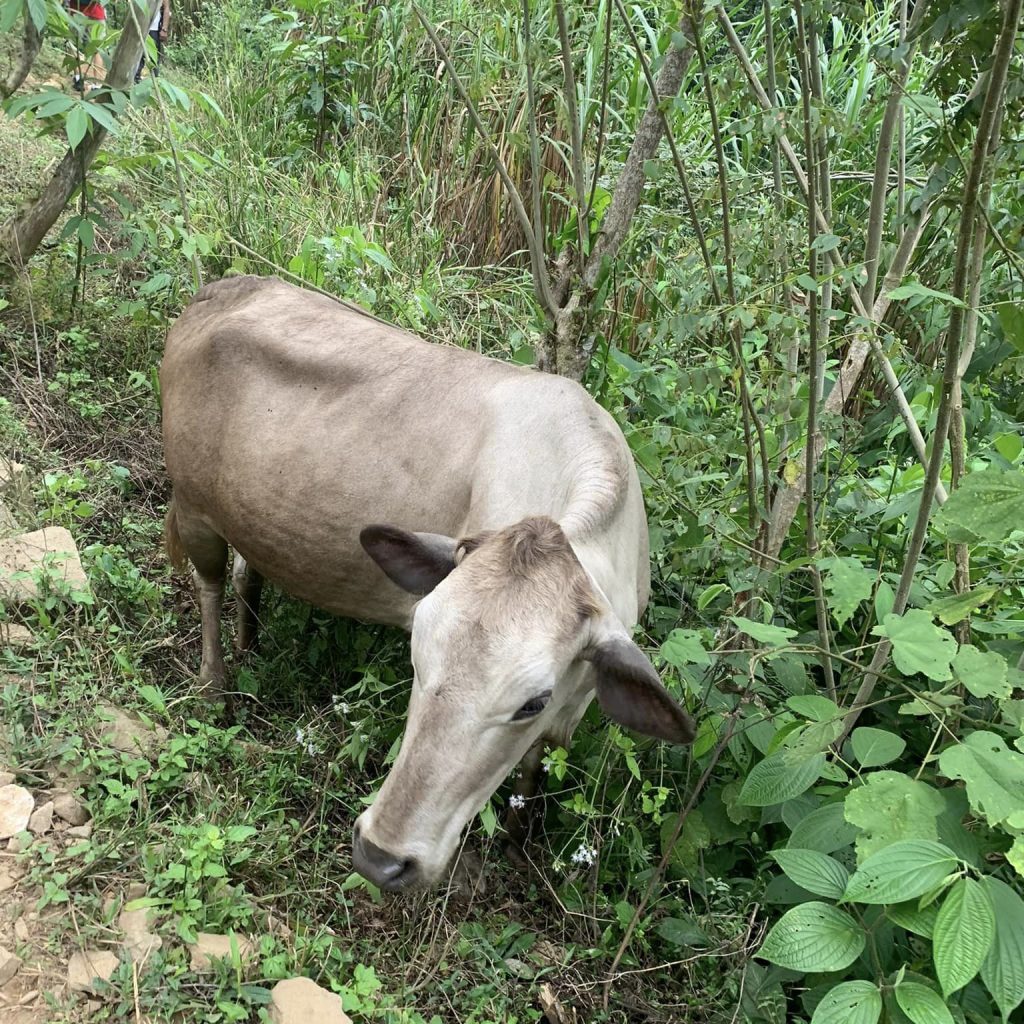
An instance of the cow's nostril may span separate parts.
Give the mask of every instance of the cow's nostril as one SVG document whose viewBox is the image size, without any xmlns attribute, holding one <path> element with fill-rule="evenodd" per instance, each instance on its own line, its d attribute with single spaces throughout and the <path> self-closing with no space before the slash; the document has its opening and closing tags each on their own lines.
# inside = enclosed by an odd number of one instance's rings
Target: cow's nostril
<svg viewBox="0 0 1024 1024">
<path fill-rule="evenodd" d="M 371 882 L 381 888 L 391 890 L 404 889 L 414 884 L 418 876 L 418 866 L 415 860 L 400 858 L 384 850 L 368 840 L 356 829 L 353 842 L 353 865 L 358 873 Z"/>
</svg>

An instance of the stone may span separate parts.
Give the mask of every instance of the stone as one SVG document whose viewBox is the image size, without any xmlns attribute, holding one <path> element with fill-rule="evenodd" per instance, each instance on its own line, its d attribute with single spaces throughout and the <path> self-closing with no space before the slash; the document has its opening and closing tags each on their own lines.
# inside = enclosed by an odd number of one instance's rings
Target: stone
<svg viewBox="0 0 1024 1024">
<path fill-rule="evenodd" d="M 53 825 L 54 807 L 54 801 L 47 801 L 35 810 L 30 817 L 28 823 L 28 830 L 35 835 L 41 835 L 50 831 Z"/>
<path fill-rule="evenodd" d="M 255 947 L 249 939 L 236 933 L 225 935 L 206 933 L 198 933 L 196 943 L 188 945 L 191 959 L 191 969 L 197 973 L 209 973 L 215 970 L 215 961 L 225 959 L 233 963 L 232 942 L 237 945 L 240 962 L 244 967 L 251 962 L 255 953 Z"/>
<path fill-rule="evenodd" d="M 14 772 L 0 771 L 0 788 L 14 783 L 16 778 Z"/>
<path fill-rule="evenodd" d="M 100 727 L 100 738 L 109 746 L 121 752 L 151 756 L 167 743 L 168 732 L 160 726 L 148 724 L 138 717 L 127 713 L 112 705 L 103 703 L 98 706 L 99 716 L 105 720 Z"/>
<path fill-rule="evenodd" d="M 119 965 L 118 957 L 110 951 L 100 950 L 86 950 L 75 952 L 68 963 L 67 986 L 71 992 L 86 992 L 98 994 L 97 979 L 104 982 L 109 981 Z"/>
<path fill-rule="evenodd" d="M 34 642 L 34 634 L 25 626 L 17 623 L 4 622 L 0 624 L 0 647 L 5 646 L 15 651 L 22 651 L 32 646 Z"/>
<path fill-rule="evenodd" d="M 0 540 L 0 597 L 22 602 L 34 600 L 41 595 L 40 574 L 58 586 L 75 591 L 89 591 L 89 586 L 74 539 L 67 529 L 60 527 L 48 527 L 39 530 Z"/>
<path fill-rule="evenodd" d="M 0 839 L 9 838 L 26 829 L 34 804 L 33 797 L 29 791 L 17 785 L 9 784 L 0 788 Z"/>
<path fill-rule="evenodd" d="M 279 981 L 272 990 L 269 1017 L 274 1024 L 351 1024 L 351 1018 L 343 1011 L 340 996 L 320 987 L 307 977 L 298 977 Z"/>
<path fill-rule="evenodd" d="M 30 846 L 30 841 L 26 841 L 19 835 L 9 838 L 6 849 L 13 854 L 17 854 L 25 851 Z"/>
<path fill-rule="evenodd" d="M 72 826 L 83 826 L 89 821 L 89 815 L 86 809 L 72 794 L 64 792 L 58 792 L 53 795 L 53 808 L 57 816 Z"/>
<path fill-rule="evenodd" d="M 21 915 L 14 924 L 14 933 L 16 938 L 21 942 L 27 942 L 30 936 L 29 926 L 25 917 Z"/>
<path fill-rule="evenodd" d="M 140 963 L 144 962 L 150 955 L 161 948 L 163 941 L 160 936 L 150 931 L 150 926 L 154 912 L 149 907 L 132 910 L 126 909 L 120 913 L 117 924 L 124 936 L 122 945 L 130 960 Z"/>
<path fill-rule="evenodd" d="M 82 825 L 69 827 L 66 831 L 65 835 L 72 839 L 82 839 L 87 840 L 91 838 L 93 827 L 91 822 Z"/>
<path fill-rule="evenodd" d="M 17 973 L 20 969 L 22 965 L 21 959 L 0 945 L 0 986 L 6 985 Z"/>
</svg>

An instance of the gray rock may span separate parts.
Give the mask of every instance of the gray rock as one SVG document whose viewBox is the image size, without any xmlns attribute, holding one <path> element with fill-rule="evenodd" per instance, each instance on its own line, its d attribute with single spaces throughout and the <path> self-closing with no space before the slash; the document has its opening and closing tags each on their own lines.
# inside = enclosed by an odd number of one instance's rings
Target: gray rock
<svg viewBox="0 0 1024 1024">
<path fill-rule="evenodd" d="M 89 819 L 89 815 L 86 809 L 72 794 L 65 792 L 55 792 L 53 798 L 53 805 L 55 814 L 64 821 L 73 826 L 83 826 Z"/>
<path fill-rule="evenodd" d="M 14 783 L 16 778 L 15 773 L 6 771 L 0 771 L 0 788 Z"/>
<path fill-rule="evenodd" d="M 102 950 L 85 950 L 74 953 L 68 964 L 67 986 L 71 992 L 81 992 L 98 993 L 97 979 L 104 982 L 109 980 L 117 969 L 119 962 L 118 957 L 110 951 Z"/>
<path fill-rule="evenodd" d="M 34 634 L 25 626 L 17 623 L 3 622 L 0 626 L 0 646 L 5 646 L 15 651 L 22 651 L 32 646 L 34 642 Z"/>
<path fill-rule="evenodd" d="M 11 784 L 0 787 L 0 839 L 6 839 L 26 829 L 33 809 L 34 801 L 30 792 L 22 787 Z"/>
<path fill-rule="evenodd" d="M 91 838 L 93 827 L 91 821 L 83 825 L 69 827 L 66 831 L 65 835 L 72 839 L 83 839 L 87 840 Z"/>
<path fill-rule="evenodd" d="M 22 961 L 16 956 L 0 945 L 0 987 L 8 983 L 17 973 L 22 965 Z"/>
<path fill-rule="evenodd" d="M 99 704 L 97 711 L 104 721 L 99 730 L 101 738 L 106 744 L 121 752 L 149 756 L 153 755 L 167 743 L 168 732 L 160 726 L 147 724 L 138 717 L 127 713 L 111 704 Z"/>
<path fill-rule="evenodd" d="M 124 936 L 122 946 L 132 961 L 142 963 L 162 946 L 163 942 L 161 936 L 149 930 L 155 913 L 150 907 L 131 910 L 125 908 L 118 917 L 118 925 Z"/>
<path fill-rule="evenodd" d="M 88 581 L 82 566 L 76 543 L 69 531 L 61 527 L 48 527 L 43 529 L 0 540 L 0 596 L 16 602 L 30 601 L 40 596 L 42 589 L 38 577 L 39 573 L 72 590 L 89 592 Z"/>
<path fill-rule="evenodd" d="M 226 935 L 207 933 L 198 933 L 196 943 L 188 945 L 192 970 L 197 973 L 209 973 L 215 970 L 215 961 L 225 959 L 233 963 L 232 943 L 237 946 L 239 958 L 243 967 L 252 962 L 256 951 L 252 942 L 244 936 L 233 933 Z"/>
<path fill-rule="evenodd" d="M 47 801 L 35 810 L 30 817 L 28 823 L 28 830 L 35 835 L 42 835 L 50 831 L 53 825 L 54 807 L 54 801 Z"/>
<path fill-rule="evenodd" d="M 340 996 L 322 988 L 307 977 L 297 977 L 278 982 L 271 991 L 270 1020 L 277 1024 L 351 1024 L 351 1018 L 343 1011 Z"/>
</svg>

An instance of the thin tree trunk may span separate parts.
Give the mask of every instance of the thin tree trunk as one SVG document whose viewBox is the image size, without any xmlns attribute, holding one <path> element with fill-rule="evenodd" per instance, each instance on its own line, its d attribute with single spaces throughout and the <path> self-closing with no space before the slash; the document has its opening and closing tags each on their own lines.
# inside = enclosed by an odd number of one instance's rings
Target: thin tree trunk
<svg viewBox="0 0 1024 1024">
<path fill-rule="evenodd" d="M 82 186 L 85 173 L 103 144 L 107 133 L 99 124 L 92 122 L 88 134 L 74 151 L 69 148 L 37 201 L 23 215 L 12 217 L 0 230 L 0 252 L 13 265 L 22 266 L 31 258 L 49 230 L 56 222 L 77 190 Z M 143 52 L 144 35 L 140 26 L 149 24 L 160 0 L 146 0 L 146 14 L 127 18 L 106 78 L 106 86 L 113 91 L 123 91 L 130 87 Z"/>
<path fill-rule="evenodd" d="M 17 60 L 8 75 L 2 87 L 0 98 L 6 98 L 12 95 L 23 84 L 29 73 L 41 48 L 43 37 L 27 9 L 24 14 L 24 24 L 22 48 Z"/>
<path fill-rule="evenodd" d="M 952 415 L 956 385 L 959 378 L 973 246 L 978 220 L 984 216 L 983 206 L 985 173 L 990 150 L 994 152 L 998 145 L 998 122 L 1024 0 L 1006 0 L 1003 23 L 996 43 L 985 96 L 964 188 L 951 293 L 959 301 L 951 307 L 945 345 L 941 396 L 921 500 L 893 605 L 893 614 L 902 615 L 906 608 L 916 570 L 925 543 L 934 494 L 945 458 L 945 447 Z M 885 639 L 877 648 L 844 722 L 843 734 L 836 742 L 841 743 L 870 701 L 879 677 L 889 657 L 892 643 Z"/>
<path fill-rule="evenodd" d="M 537 363 L 540 369 L 579 379 L 583 377 L 593 350 L 594 338 L 590 330 L 590 303 L 603 266 L 615 257 L 628 232 L 640 202 L 646 181 L 645 164 L 655 156 L 665 132 L 665 116 L 659 104 L 678 93 L 686 69 L 693 55 L 692 45 L 688 38 L 683 47 L 671 44 L 655 80 L 655 92 L 650 96 L 610 203 L 581 274 L 570 280 L 564 280 L 559 290 L 560 304 L 547 337 L 543 339 Z M 688 27 L 682 34 L 689 37 Z"/>
</svg>

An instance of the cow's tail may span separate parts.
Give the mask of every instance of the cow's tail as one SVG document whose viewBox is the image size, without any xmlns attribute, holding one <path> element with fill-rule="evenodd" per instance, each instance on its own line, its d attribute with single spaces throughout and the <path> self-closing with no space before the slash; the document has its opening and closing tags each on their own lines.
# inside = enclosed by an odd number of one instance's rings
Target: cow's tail
<svg viewBox="0 0 1024 1024">
<path fill-rule="evenodd" d="M 180 535 L 178 527 L 176 504 L 172 495 L 165 518 L 164 529 L 164 544 L 166 553 L 171 564 L 176 570 L 181 571 L 186 568 L 188 561 L 188 555 Z"/>
</svg>

